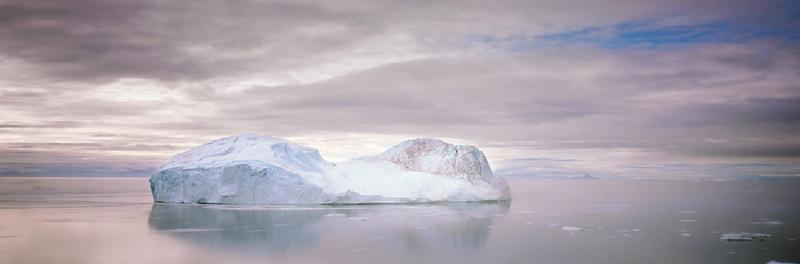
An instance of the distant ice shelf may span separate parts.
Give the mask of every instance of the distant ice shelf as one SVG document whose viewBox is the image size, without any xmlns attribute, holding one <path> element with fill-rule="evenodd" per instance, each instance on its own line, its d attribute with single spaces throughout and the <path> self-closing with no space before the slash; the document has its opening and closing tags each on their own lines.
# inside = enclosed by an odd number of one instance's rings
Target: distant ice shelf
<svg viewBox="0 0 800 264">
<path fill-rule="evenodd" d="M 358 158 L 339 163 L 333 163 L 323 160 L 318 150 L 276 138 L 251 134 L 243 134 L 220 139 L 204 144 L 172 157 L 165 165 L 150 177 L 150 186 L 155 201 L 165 203 L 261 204 L 333 204 L 388 203 L 461 202 L 497 201 L 510 199 L 510 190 L 503 177 L 494 175 L 483 153 L 477 147 L 448 144 L 442 140 L 422 138 L 405 141 L 380 154 Z"/>
</svg>

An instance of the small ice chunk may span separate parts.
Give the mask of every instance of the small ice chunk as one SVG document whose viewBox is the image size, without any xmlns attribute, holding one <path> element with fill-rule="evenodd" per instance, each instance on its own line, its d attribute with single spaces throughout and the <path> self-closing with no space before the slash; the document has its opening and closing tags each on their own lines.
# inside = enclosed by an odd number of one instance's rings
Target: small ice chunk
<svg viewBox="0 0 800 264">
<path fill-rule="evenodd" d="M 324 215 L 327 217 L 342 217 L 346 216 L 346 214 L 338 213 L 331 213 L 329 214 Z"/>
<path fill-rule="evenodd" d="M 168 229 L 163 231 L 163 232 L 170 233 L 178 233 L 197 232 L 202 232 L 219 231 L 223 229 L 217 228 L 177 228 L 175 229 Z"/>
<path fill-rule="evenodd" d="M 776 261 L 772 260 L 772 261 L 767 262 L 767 264 L 795 264 L 797 263 L 789 262 L 784 262 Z"/>
<path fill-rule="evenodd" d="M 691 237 L 691 233 L 681 233 L 681 236 L 686 237 Z"/>
<path fill-rule="evenodd" d="M 748 233 L 742 232 L 744 233 L 725 233 L 720 236 L 721 241 L 722 240 L 729 241 L 734 241 L 741 242 L 757 240 L 763 241 L 767 238 L 772 236 L 770 234 L 758 233 Z"/>
<path fill-rule="evenodd" d="M 580 227 L 570 226 L 563 226 L 561 229 L 561 230 L 569 232 L 574 232 L 583 230 L 584 229 Z"/>
</svg>

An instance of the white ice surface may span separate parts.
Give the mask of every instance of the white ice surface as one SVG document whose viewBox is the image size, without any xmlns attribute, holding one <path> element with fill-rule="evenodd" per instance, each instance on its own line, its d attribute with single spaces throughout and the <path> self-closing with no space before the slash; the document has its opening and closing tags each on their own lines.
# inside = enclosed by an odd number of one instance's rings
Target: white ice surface
<svg viewBox="0 0 800 264">
<path fill-rule="evenodd" d="M 150 178 L 151 188 L 156 202 L 189 203 L 258 204 L 376 203 L 436 202 L 451 201 L 463 202 L 505 200 L 510 199 L 510 191 L 504 178 L 493 175 L 486 159 L 481 151 L 472 146 L 458 146 L 434 139 L 416 139 L 403 142 L 381 154 L 351 160 L 336 164 L 325 161 L 317 150 L 272 137 L 245 134 L 223 138 L 207 143 L 175 156 Z"/>
<path fill-rule="evenodd" d="M 570 226 L 563 226 L 561 229 L 564 231 L 570 232 L 574 232 L 583 230 L 584 229 L 580 227 Z"/>
<path fill-rule="evenodd" d="M 321 157 L 318 150 L 289 142 L 285 140 L 271 137 L 252 134 L 244 134 L 218 139 L 204 144 L 174 156 L 159 170 L 166 170 L 172 168 L 192 169 L 222 167 L 243 164 L 249 165 L 253 170 L 259 170 L 269 166 L 279 167 L 289 172 L 305 176 L 304 178 L 318 185 L 325 185 L 324 178 L 321 174 L 332 165 Z"/>
<path fill-rule="evenodd" d="M 356 159 L 334 165 L 328 176 L 332 184 L 330 190 L 335 193 L 341 193 L 349 190 L 364 195 L 373 195 L 391 198 L 397 198 L 413 202 L 458 201 L 474 201 L 503 200 L 508 199 L 508 194 L 495 186 L 483 181 L 470 182 L 466 177 L 442 175 L 408 170 L 389 161 L 373 157 L 372 158 Z"/>
</svg>

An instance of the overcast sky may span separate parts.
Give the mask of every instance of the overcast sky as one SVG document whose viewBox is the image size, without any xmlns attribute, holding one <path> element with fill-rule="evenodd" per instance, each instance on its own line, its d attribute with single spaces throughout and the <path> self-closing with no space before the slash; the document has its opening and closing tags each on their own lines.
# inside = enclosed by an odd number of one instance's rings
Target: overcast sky
<svg viewBox="0 0 800 264">
<path fill-rule="evenodd" d="M 376 1 L 222 1 L 0 0 L 0 175 L 146 176 L 173 155 L 215 138 L 249 132 L 285 138 L 320 149 L 325 159 L 336 161 L 379 152 L 403 140 L 416 137 L 437 137 L 456 143 L 473 144 L 485 151 L 496 174 L 523 176 L 659 177 L 672 178 L 766 176 L 800 176 L 800 5 L 795 1 L 637 1 Z"/>
</svg>

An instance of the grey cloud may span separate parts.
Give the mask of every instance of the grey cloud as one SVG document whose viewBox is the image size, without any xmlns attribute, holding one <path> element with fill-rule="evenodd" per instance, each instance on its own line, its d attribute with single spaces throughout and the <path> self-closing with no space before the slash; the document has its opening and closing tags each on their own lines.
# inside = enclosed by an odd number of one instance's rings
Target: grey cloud
<svg viewBox="0 0 800 264">
<path fill-rule="evenodd" d="M 581 45 L 509 51 L 503 48 L 475 49 L 474 44 L 491 46 L 498 43 L 472 43 L 474 36 L 525 37 L 677 14 L 661 23 L 690 24 L 723 19 L 757 19 L 773 9 L 774 2 L 684 1 L 602 1 L 587 3 L 556 1 L 514 1 L 501 4 L 478 1 L 437 2 L 389 1 L 286 2 L 260 1 L 202 1 L 190 3 L 154 1 L 10 1 L 0 5 L 0 136 L 0 170 L 21 175 L 43 169 L 51 173 L 128 172 L 155 167 L 170 155 L 212 137 L 245 132 L 254 132 L 282 136 L 352 132 L 382 135 L 424 135 L 469 140 L 482 147 L 517 150 L 504 171 L 524 173 L 536 168 L 580 174 L 593 171 L 572 164 L 592 165 L 587 155 L 606 157 L 606 152 L 625 152 L 611 161 L 622 167 L 635 163 L 663 165 L 663 160 L 705 161 L 712 158 L 730 164 L 757 161 L 797 163 L 800 94 L 798 90 L 800 62 L 797 45 L 762 41 L 743 43 L 683 45 L 661 49 L 603 49 Z M 276 74 L 371 56 L 370 51 L 403 57 L 305 84 L 263 84 L 254 76 Z M 104 89 L 135 94 L 110 84 L 123 79 L 147 79 L 141 86 L 157 86 L 156 95 L 134 101 L 95 94 Z M 243 91 L 227 91 L 219 79 L 249 82 Z M 394 35 L 409 38 L 409 42 L 366 45 L 368 41 L 391 39 Z M 412 46 L 410 54 L 394 54 L 391 45 Z M 647 157 L 624 156 L 629 150 L 649 153 Z M 519 158 L 546 154 L 544 162 Z"/>
<path fill-rule="evenodd" d="M 633 125 L 661 129 L 666 125 L 724 125 L 730 127 L 736 125 L 754 126 L 764 122 L 781 125 L 794 116 L 793 100 L 780 97 L 769 99 L 755 97 L 709 104 L 701 100 L 659 101 L 657 95 L 666 92 L 700 92 L 712 89 L 728 89 L 721 85 L 706 84 L 709 80 L 741 78 L 740 71 L 730 71 L 729 67 L 710 58 L 694 58 L 694 52 L 653 52 L 645 63 L 637 56 L 632 57 L 639 63 L 630 65 L 629 56 L 595 56 L 589 51 L 578 50 L 549 56 L 536 55 L 511 57 L 502 59 L 480 57 L 456 60 L 425 60 L 396 64 L 310 85 L 252 89 L 237 96 L 222 99 L 205 98 L 224 105 L 222 116 L 241 117 L 267 115 L 264 119 L 301 123 L 305 129 L 325 129 L 326 120 L 336 120 L 338 126 L 361 130 L 390 125 L 416 125 L 423 127 L 435 123 L 440 127 L 467 125 L 482 126 L 498 122 L 514 126 L 544 124 L 583 118 L 618 118 Z M 756 79 L 726 92 L 735 93 L 740 89 L 756 89 L 784 77 L 796 78 L 784 64 L 779 70 L 781 77 Z M 584 74 L 581 69 L 593 69 L 609 67 L 586 80 L 576 80 Z M 639 127 L 619 127 L 633 132 L 652 133 Z M 710 121 L 728 119 L 727 123 L 714 123 Z M 492 131 L 493 137 L 506 131 Z M 653 72 L 657 72 L 659 81 L 654 81 Z M 614 131 L 614 128 L 602 127 L 597 129 Z M 598 60 L 588 64 L 582 60 Z"/>
<path fill-rule="evenodd" d="M 800 144 L 794 142 L 789 144 L 773 145 L 743 145 L 730 145 L 716 144 L 713 146 L 705 146 L 705 148 L 694 148 L 694 154 L 705 155 L 729 157 L 742 157 L 779 158 L 800 159 Z"/>
<path fill-rule="evenodd" d="M 380 133 L 416 133 L 473 139 L 478 142 L 507 141 L 506 147 L 527 149 L 534 153 L 538 150 L 588 150 L 597 152 L 624 148 L 658 154 L 652 159 L 709 159 L 747 162 L 752 159 L 775 159 L 784 162 L 795 162 L 800 139 L 792 135 L 799 127 L 796 121 L 796 96 L 786 97 L 785 78 L 797 79 L 792 63 L 773 58 L 774 67 L 766 77 L 753 78 L 733 85 L 713 81 L 745 78 L 761 74 L 746 71 L 717 58 L 751 53 L 747 48 L 709 55 L 704 50 L 721 48 L 717 46 L 677 51 L 648 52 L 647 61 L 640 55 L 597 56 L 588 51 L 575 50 L 548 56 L 534 54 L 503 59 L 478 57 L 455 60 L 424 60 L 391 65 L 316 84 L 277 88 L 261 87 L 218 102 L 222 105 L 236 105 L 219 113 L 227 124 L 239 124 L 278 134 L 296 131 L 354 131 Z M 603 68 L 588 80 L 581 77 L 585 70 Z M 521 140 L 536 140 L 544 143 L 525 145 Z M 268 117 L 260 119 L 259 115 L 246 113 L 266 113 Z M 773 46 L 780 50 L 788 47 Z M 579 170 L 571 174 L 587 172 Z"/>
<path fill-rule="evenodd" d="M 651 122 L 662 125 L 705 126 L 724 126 L 745 128 L 754 127 L 761 129 L 776 129 L 783 130 L 800 126 L 800 97 L 770 97 L 766 98 L 751 98 L 714 103 L 699 103 L 684 105 L 676 105 L 679 111 L 694 114 L 688 115 L 675 115 L 675 109 L 669 109 L 660 113 L 656 116 L 652 117 Z"/>
<path fill-rule="evenodd" d="M 12 122 L 0 123 L 0 129 L 7 128 L 71 128 L 83 126 L 83 122 L 71 121 L 43 121 L 45 122 L 32 123 Z"/>
<path fill-rule="evenodd" d="M 14 150 L 47 149 L 57 150 L 67 152 L 71 151 L 92 150 L 115 151 L 155 151 L 168 150 L 172 151 L 181 149 L 175 146 L 164 144 L 134 144 L 116 143 L 112 144 L 104 143 L 5 143 L 0 145 L 0 149 L 12 151 Z"/>
<path fill-rule="evenodd" d="M 47 77 L 64 80 L 90 81 L 96 79 L 105 80 L 124 77 L 131 78 L 153 78 L 167 80 L 200 79 L 233 74 L 243 71 L 267 70 L 298 63 L 292 56 L 302 57 L 307 54 L 319 54 L 351 42 L 375 31 L 374 25 L 360 24 L 347 20 L 348 15 L 301 2 L 215 1 L 189 5 L 154 1 L 81 1 L 56 2 L 42 1 L 21 1 L 0 6 L 2 28 L 0 32 L 0 54 L 22 59 L 35 65 Z M 304 27 L 319 26 L 340 26 L 345 29 L 342 33 L 316 37 L 312 40 L 296 32 Z"/>
<path fill-rule="evenodd" d="M 680 13 L 691 19 L 736 17 L 773 6 L 769 3 L 717 1 L 667 1 L 657 2 L 623 1 L 572 2 L 556 1 L 514 1 L 501 4 L 480 1 L 428 2 L 406 1 L 341 1 L 326 3 L 299 1 L 196 1 L 189 3 L 155 1 L 114 1 L 76 0 L 52 2 L 35 0 L 31 1 L 10 1 L 0 6 L 0 55 L 21 59 L 32 65 L 38 75 L 57 80 L 100 81 L 134 77 L 167 80 L 194 80 L 307 67 L 336 51 L 355 49 L 358 42 L 369 37 L 382 37 L 386 34 L 404 34 L 413 37 L 418 45 L 433 51 L 442 51 L 460 47 L 465 37 L 475 33 L 495 35 L 538 34 L 600 24 L 605 25 L 666 13 Z"/>
</svg>

